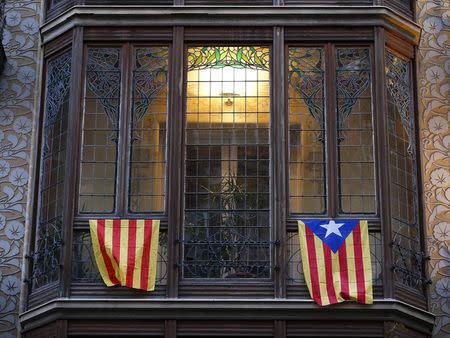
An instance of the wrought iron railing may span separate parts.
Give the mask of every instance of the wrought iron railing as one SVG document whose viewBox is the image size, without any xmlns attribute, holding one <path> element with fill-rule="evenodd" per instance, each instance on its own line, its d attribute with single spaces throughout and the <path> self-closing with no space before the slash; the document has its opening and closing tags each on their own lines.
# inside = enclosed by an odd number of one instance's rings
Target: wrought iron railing
<svg viewBox="0 0 450 338">
<path fill-rule="evenodd" d="M 76 231 L 74 235 L 72 265 L 72 281 L 75 283 L 102 284 L 102 280 L 98 270 L 92 248 L 90 234 L 88 231 Z M 157 261 L 157 267 L 156 286 L 161 285 L 167 285 L 167 231 L 160 231 L 159 246 Z"/>
</svg>

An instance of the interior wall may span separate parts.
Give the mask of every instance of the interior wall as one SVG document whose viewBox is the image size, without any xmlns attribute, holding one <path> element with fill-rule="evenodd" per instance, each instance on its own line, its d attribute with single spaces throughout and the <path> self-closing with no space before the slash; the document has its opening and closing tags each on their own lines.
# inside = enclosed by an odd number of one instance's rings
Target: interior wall
<svg viewBox="0 0 450 338">
<path fill-rule="evenodd" d="M 20 292 L 22 287 L 21 278 L 22 261 L 27 212 L 26 208 L 29 180 L 30 150 L 32 142 L 32 132 L 35 114 L 35 100 L 38 69 L 39 28 L 40 0 L 6 0 L 5 15 L 5 25 L 2 39 L 7 59 L 7 63 L 3 72 L 0 76 L 0 315 L 0 337 L 15 337 L 17 333 Z"/>
<path fill-rule="evenodd" d="M 450 37 L 450 11 L 446 0 L 418 0 L 417 7 L 418 23 L 423 27 L 418 54 L 418 91 L 420 142 L 423 188 L 423 199 L 424 207 L 423 216 L 426 228 L 428 252 L 431 257 L 428 272 L 432 282 L 430 289 L 430 311 L 437 315 L 434 331 L 435 337 L 448 337 L 450 333 L 450 166 L 450 132 L 449 128 L 450 112 L 449 104 L 450 90 L 450 56 L 448 52 Z"/>
</svg>

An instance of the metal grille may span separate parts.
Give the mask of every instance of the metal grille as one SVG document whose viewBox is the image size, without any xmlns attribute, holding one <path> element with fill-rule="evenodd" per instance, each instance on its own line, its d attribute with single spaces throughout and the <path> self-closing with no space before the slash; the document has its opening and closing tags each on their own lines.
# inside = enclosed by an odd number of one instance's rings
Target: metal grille
<svg viewBox="0 0 450 338">
<path fill-rule="evenodd" d="M 48 62 L 46 97 L 44 116 L 44 128 L 42 146 L 41 168 L 39 194 L 39 207 L 37 236 L 32 277 L 33 281 L 33 287 L 37 288 L 58 279 L 59 273 L 60 252 L 62 241 L 62 220 L 65 176 L 68 114 L 69 93 L 71 74 L 71 52 L 69 51 Z"/>
<path fill-rule="evenodd" d="M 290 197 L 289 201 L 290 213 L 305 213 L 320 214 L 326 212 L 326 198 L 325 183 L 326 179 L 324 115 L 324 69 L 323 48 L 289 48 L 289 155 L 289 191 Z"/>
<path fill-rule="evenodd" d="M 369 48 L 337 48 L 336 66 L 338 125 L 338 140 L 339 198 L 340 212 L 346 214 L 372 214 L 376 213 L 374 154 L 372 114 L 371 71 L 370 52 Z"/>
<path fill-rule="evenodd" d="M 92 246 L 90 234 L 88 231 L 76 231 L 74 234 L 72 262 L 72 281 L 76 283 L 86 283 L 99 284 L 103 283 L 96 264 L 94 255 L 92 250 Z M 160 231 L 158 255 L 157 260 L 156 285 L 167 285 L 167 231 Z"/>
<path fill-rule="evenodd" d="M 84 99 L 83 136 L 82 159 L 81 167 L 79 201 L 79 212 L 84 213 L 97 212 L 108 213 L 115 211 L 116 167 L 118 137 L 120 89 L 121 75 L 120 71 L 121 53 L 119 48 L 88 48 L 88 54 L 86 76 L 86 85 Z"/>
<path fill-rule="evenodd" d="M 306 285 L 303 270 L 298 237 L 298 233 L 288 233 L 286 255 L 287 264 L 286 271 L 286 280 L 288 285 Z M 382 263 L 382 250 L 381 233 L 377 232 L 369 232 L 369 239 L 371 256 L 372 274 L 372 281 L 374 286 L 383 284 L 382 273 L 383 268 Z"/>
<path fill-rule="evenodd" d="M 266 278 L 270 276 L 270 207 L 269 166 L 270 162 L 269 137 L 270 119 L 269 49 L 265 47 L 199 47 L 188 49 L 187 109 L 186 124 L 186 165 L 183 274 L 185 278 Z M 200 60 L 205 55 L 212 55 L 209 66 Z M 243 59 L 242 53 L 250 53 Z"/>
<path fill-rule="evenodd" d="M 131 212 L 147 212 L 164 211 L 165 181 L 166 147 L 167 92 L 168 54 L 168 47 L 147 47 L 145 48 L 137 48 L 134 52 L 133 89 L 133 96 L 132 100 L 133 110 L 132 131 L 130 148 L 130 175 L 129 208 Z"/>
<path fill-rule="evenodd" d="M 391 219 L 393 232 L 393 247 L 394 275 L 396 280 L 411 287 L 421 289 L 424 278 L 422 269 L 424 256 L 420 243 L 420 232 L 417 213 L 418 207 L 417 186 L 415 166 L 416 160 L 414 138 L 414 124 L 412 114 L 412 109 L 410 63 L 395 56 L 387 51 L 386 56 L 386 70 L 388 109 L 389 155 L 390 179 L 391 177 L 390 194 Z"/>
</svg>

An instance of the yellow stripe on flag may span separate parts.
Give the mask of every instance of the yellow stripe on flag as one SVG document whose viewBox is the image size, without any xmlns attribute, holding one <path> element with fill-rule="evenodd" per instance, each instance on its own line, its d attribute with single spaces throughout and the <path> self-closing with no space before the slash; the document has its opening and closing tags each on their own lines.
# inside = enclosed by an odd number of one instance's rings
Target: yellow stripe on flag
<svg viewBox="0 0 450 338">
<path fill-rule="evenodd" d="M 90 228 L 90 232 L 93 249 L 93 253 L 96 261 L 99 272 L 103 280 L 107 286 L 113 286 L 114 284 L 109 277 L 109 275 L 103 258 L 99 243 L 99 240 L 97 230 L 97 220 L 90 220 L 89 222 Z"/>
<path fill-rule="evenodd" d="M 334 253 L 331 251 L 333 281 L 333 285 L 335 290 L 336 298 L 338 303 L 341 302 L 345 301 L 341 294 L 342 290 L 341 282 L 340 269 L 339 259 L 339 255 L 338 253 Z"/>
<path fill-rule="evenodd" d="M 298 221 L 299 240 L 300 250 L 301 260 L 304 274 L 304 278 L 311 296 L 312 297 L 311 279 L 309 262 L 307 248 L 305 225 L 302 221 Z"/>
<path fill-rule="evenodd" d="M 148 291 L 153 291 L 155 287 L 156 276 L 157 262 L 158 247 L 159 237 L 159 227 L 160 223 L 159 220 L 154 220 L 152 223 L 152 230 L 150 258 L 149 274 L 148 285 Z"/>
<path fill-rule="evenodd" d="M 138 220 L 136 223 L 137 230 L 136 233 L 136 243 L 135 264 L 133 274 L 133 288 L 141 288 L 141 284 L 140 279 L 141 271 L 142 259 L 144 244 L 144 220 Z"/>
<path fill-rule="evenodd" d="M 365 300 L 366 304 L 373 304 L 373 295 L 372 274 L 371 261 L 370 248 L 368 228 L 368 222 L 365 220 L 361 220 L 360 223 L 361 232 L 362 250 L 364 269 L 365 291 Z"/>
<path fill-rule="evenodd" d="M 329 305 L 330 303 L 329 299 L 326 284 L 327 286 L 326 276 L 325 265 L 322 241 L 314 234 L 314 239 L 316 255 L 318 270 L 319 283 L 320 289 L 320 294 L 323 307 L 325 305 Z"/>
<path fill-rule="evenodd" d="M 120 225 L 120 239 L 121 237 L 120 245 L 120 261 L 119 259 L 120 264 L 119 268 L 120 274 L 118 278 L 121 282 L 121 285 L 125 286 L 126 284 L 127 266 L 128 266 L 127 262 L 128 258 L 128 247 L 127 243 L 128 241 L 128 237 L 129 221 L 127 220 L 121 220 Z"/>
<path fill-rule="evenodd" d="M 346 240 L 344 245 L 346 245 L 347 253 L 348 278 L 349 280 L 349 296 L 351 300 L 357 300 L 357 285 L 356 274 L 355 261 L 354 244 L 353 237 L 353 233 L 354 232 L 350 233 Z"/>
<path fill-rule="evenodd" d="M 113 220 L 109 219 L 111 220 L 105 220 L 105 244 L 107 256 L 110 258 L 115 274 L 116 278 L 120 280 L 120 275 L 118 265 L 116 259 L 114 258 L 113 251 Z"/>
</svg>

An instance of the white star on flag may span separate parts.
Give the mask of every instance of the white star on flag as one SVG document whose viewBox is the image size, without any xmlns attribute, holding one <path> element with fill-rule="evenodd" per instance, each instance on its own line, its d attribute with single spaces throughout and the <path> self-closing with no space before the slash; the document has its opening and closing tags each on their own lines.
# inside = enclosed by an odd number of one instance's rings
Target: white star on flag
<svg viewBox="0 0 450 338">
<path fill-rule="evenodd" d="M 345 224 L 343 223 L 336 223 L 332 220 L 327 224 L 321 224 L 320 226 L 326 229 L 327 231 L 325 235 L 325 239 L 326 238 L 332 233 L 339 236 L 340 237 L 342 237 L 342 235 L 339 229 L 341 227 Z"/>
</svg>

